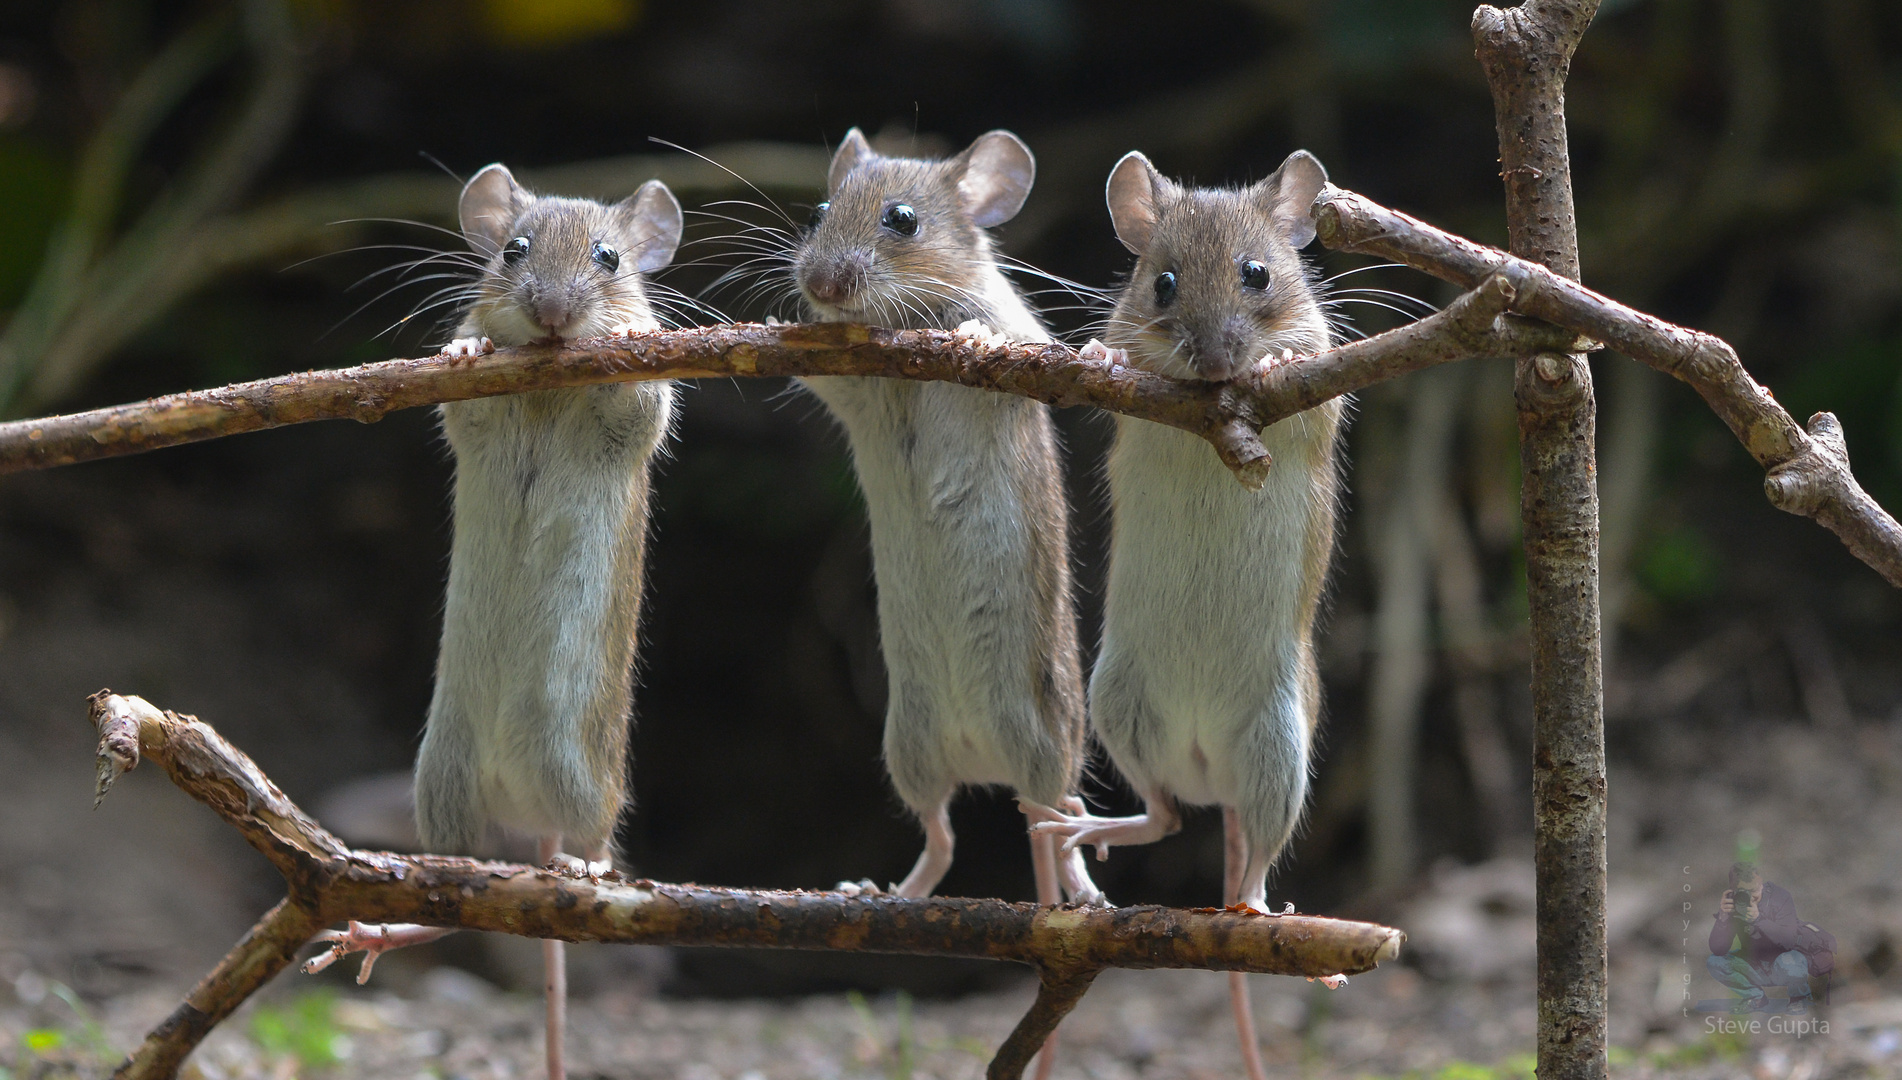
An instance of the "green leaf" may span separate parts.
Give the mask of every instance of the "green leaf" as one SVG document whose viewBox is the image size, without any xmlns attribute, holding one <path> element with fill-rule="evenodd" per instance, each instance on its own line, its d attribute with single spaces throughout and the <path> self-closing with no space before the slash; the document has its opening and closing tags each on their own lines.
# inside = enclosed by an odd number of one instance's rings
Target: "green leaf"
<svg viewBox="0 0 1902 1080">
<path fill-rule="evenodd" d="M 65 1045 L 66 1037 L 63 1032 L 53 1029 L 34 1029 L 25 1033 L 22 1038 L 23 1043 L 29 1051 L 37 1055 L 44 1055 Z"/>
</svg>

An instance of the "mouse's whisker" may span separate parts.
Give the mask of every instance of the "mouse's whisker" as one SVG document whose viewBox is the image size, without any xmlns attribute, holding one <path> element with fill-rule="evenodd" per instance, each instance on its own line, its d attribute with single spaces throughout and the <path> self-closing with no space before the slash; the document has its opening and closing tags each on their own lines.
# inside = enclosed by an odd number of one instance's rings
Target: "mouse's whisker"
<svg viewBox="0 0 1902 1080">
<path fill-rule="evenodd" d="M 1384 262 L 1354 268 L 1320 279 L 1316 284 L 1324 287 L 1344 278 L 1363 273 L 1386 269 L 1405 269 L 1405 264 L 1394 262 Z"/>
<path fill-rule="evenodd" d="M 1394 290 L 1375 288 L 1356 288 L 1332 292 L 1319 302 L 1325 307 L 1331 304 L 1341 302 L 1345 299 L 1360 296 L 1376 296 L 1388 298 L 1400 303 L 1416 307 L 1426 313 L 1430 313 L 1439 310 L 1437 306 L 1426 300 L 1415 295 Z"/>
<path fill-rule="evenodd" d="M 737 172 L 706 155 L 663 139 L 650 137 L 650 141 L 686 153 L 710 164 L 743 183 L 763 200 L 767 205 L 757 207 L 774 214 L 791 227 L 797 228 L 796 223 L 764 191 Z"/>
</svg>

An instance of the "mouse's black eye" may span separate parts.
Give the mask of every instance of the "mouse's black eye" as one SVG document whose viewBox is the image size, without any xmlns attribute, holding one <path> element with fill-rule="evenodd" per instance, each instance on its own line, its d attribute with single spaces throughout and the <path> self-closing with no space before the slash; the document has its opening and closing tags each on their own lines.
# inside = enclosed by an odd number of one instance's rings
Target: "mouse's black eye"
<svg viewBox="0 0 1902 1080">
<path fill-rule="evenodd" d="M 617 272 L 620 258 L 618 251 L 610 246 L 598 242 L 593 245 L 591 254 L 594 262 L 609 273 Z"/>
<path fill-rule="evenodd" d="M 512 266 L 519 262 L 528 252 L 530 245 L 529 238 L 519 236 L 512 239 L 505 244 L 502 251 L 504 263 Z"/>
<path fill-rule="evenodd" d="M 1268 270 L 1264 263 L 1256 260 L 1248 260 L 1241 263 L 1240 272 L 1242 286 L 1247 289 L 1262 290 L 1267 287 L 1269 280 Z"/>
<path fill-rule="evenodd" d="M 916 212 L 910 205 L 900 203 L 894 204 L 886 209 L 881 219 L 881 224 L 886 228 L 905 236 L 912 236 L 917 233 L 919 224 Z"/>
<path fill-rule="evenodd" d="M 1177 291 L 1177 275 L 1172 272 L 1164 272 L 1155 279 L 1154 290 L 1156 301 L 1159 306 L 1168 306 L 1175 298 Z"/>
<path fill-rule="evenodd" d="M 823 201 L 814 206 L 808 222 L 809 227 L 816 228 L 823 220 L 830 208 L 830 201 Z"/>
</svg>

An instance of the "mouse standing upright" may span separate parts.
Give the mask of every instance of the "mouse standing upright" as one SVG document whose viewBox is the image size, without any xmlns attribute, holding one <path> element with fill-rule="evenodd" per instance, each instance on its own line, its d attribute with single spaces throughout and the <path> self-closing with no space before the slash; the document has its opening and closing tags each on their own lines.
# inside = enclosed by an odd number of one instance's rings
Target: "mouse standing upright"
<svg viewBox="0 0 1902 1080">
<path fill-rule="evenodd" d="M 1003 784 L 1038 802 L 1072 798 L 1080 774 L 1086 729 L 1067 540 L 1067 513 L 1056 435 L 1044 404 L 946 383 L 838 376 L 802 380 L 845 427 L 870 517 L 881 643 L 889 689 L 883 753 L 894 786 L 925 828 L 925 850 L 895 892 L 912 898 L 930 895 L 953 860 L 949 802 L 961 785 Z M 1048 333 L 1001 271 L 986 229 L 1014 218 L 1033 184 L 1035 160 L 1016 135 L 993 130 L 952 159 L 933 161 L 881 156 L 855 128 L 842 141 L 829 167 L 827 195 L 793 253 L 793 275 L 811 318 L 917 329 L 954 329 L 1024 341 L 1049 341 Z M 1075 900 L 1101 900 L 1075 852 L 1059 867 L 1049 838 L 1032 839 L 1040 902 L 1060 902 L 1059 883 Z"/>
<path fill-rule="evenodd" d="M 1108 754 L 1145 802 L 1145 813 L 1130 818 L 1104 818 L 1040 809 L 1035 831 L 1067 835 L 1066 848 L 1150 843 L 1180 829 L 1179 803 L 1222 806 L 1225 830 L 1225 902 L 1267 911 L 1266 873 L 1288 839 L 1304 806 L 1320 693 L 1312 635 L 1332 549 L 1338 493 L 1337 444 L 1344 405 L 1337 399 L 1273 425 L 1261 433 L 1273 462 L 1261 491 L 1244 489 L 1202 438 L 1158 423 L 1118 416 L 1117 439 L 1108 461 L 1112 532 L 1101 652 L 1090 681 L 1091 715 Z M 1106 195 L 1117 236 L 1139 259 L 1108 320 L 1105 340 L 1084 351 L 1179 379 L 1221 381 L 1330 345 L 1330 329 L 1300 250 L 1315 237 L 1309 209 L 1327 179 L 1316 158 L 1297 151 L 1273 174 L 1245 190 L 1187 189 L 1161 177 L 1141 153 L 1125 155 L 1110 176 Z M 1242 973 L 1231 973 L 1234 1008 L 1251 1077 L 1263 1076 Z"/>
<path fill-rule="evenodd" d="M 538 837 L 543 861 L 562 859 L 563 846 L 584 856 L 590 873 L 609 869 L 613 834 L 625 806 L 633 663 L 642 594 L 651 462 L 669 430 L 673 407 L 672 383 L 651 381 L 548 390 L 444 404 L 443 427 L 456 462 L 453 539 L 437 681 L 416 766 L 415 799 L 420 840 L 432 852 L 471 852 L 494 826 Z M 658 329 L 641 277 L 670 263 L 681 236 L 682 211 L 666 185 L 654 180 L 618 204 L 532 195 L 497 163 L 470 179 L 460 199 L 460 226 L 483 265 L 449 353 L 472 357 L 500 347 Z M 547 1063 L 550 1078 L 561 1078 L 565 990 L 562 942 L 544 941 L 548 999 Z M 334 956 L 361 948 L 371 955 L 445 934 L 426 927 L 353 926 L 331 935 Z"/>
</svg>

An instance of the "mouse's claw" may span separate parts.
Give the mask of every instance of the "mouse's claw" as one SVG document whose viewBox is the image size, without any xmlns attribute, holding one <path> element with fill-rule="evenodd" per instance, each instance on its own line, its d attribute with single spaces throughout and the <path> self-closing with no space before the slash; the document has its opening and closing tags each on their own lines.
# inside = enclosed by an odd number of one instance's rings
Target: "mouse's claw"
<svg viewBox="0 0 1902 1080">
<path fill-rule="evenodd" d="M 1330 990 L 1336 990 L 1348 986 L 1348 978 L 1343 974 L 1336 974 L 1320 977 L 1307 977 L 1308 982 L 1319 982 Z"/>
<path fill-rule="evenodd" d="M 495 347 L 490 337 L 475 337 L 457 338 L 442 348 L 442 353 L 451 358 L 451 363 L 472 361 L 477 357 L 495 352 Z"/>
</svg>

